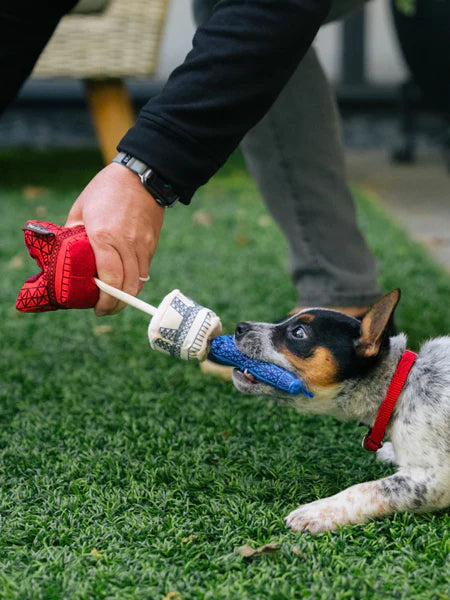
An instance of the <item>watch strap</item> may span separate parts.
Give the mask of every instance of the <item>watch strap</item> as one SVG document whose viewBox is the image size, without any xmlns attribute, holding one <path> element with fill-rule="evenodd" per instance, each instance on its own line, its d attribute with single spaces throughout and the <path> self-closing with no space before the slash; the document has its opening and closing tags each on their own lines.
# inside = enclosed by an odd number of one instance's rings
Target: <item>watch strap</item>
<svg viewBox="0 0 450 600">
<path fill-rule="evenodd" d="M 120 153 L 111 161 L 120 164 L 131 170 L 133 172 L 138 175 L 143 185 L 158 204 L 164 207 L 168 207 L 173 206 L 176 201 L 181 198 L 173 191 L 172 186 L 165 181 L 149 166 L 135 157 L 125 152 L 118 152 Z"/>
<path fill-rule="evenodd" d="M 128 168 L 138 175 L 143 176 L 145 172 L 151 168 L 148 165 L 136 158 L 131 155 L 124 152 L 120 152 L 113 160 L 112 162 L 118 163 Z"/>
</svg>

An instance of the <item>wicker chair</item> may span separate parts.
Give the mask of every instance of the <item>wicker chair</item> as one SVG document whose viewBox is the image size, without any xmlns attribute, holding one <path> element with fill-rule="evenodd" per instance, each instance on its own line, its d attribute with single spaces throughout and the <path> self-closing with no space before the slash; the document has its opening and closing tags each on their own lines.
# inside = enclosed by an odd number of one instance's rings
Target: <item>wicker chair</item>
<svg viewBox="0 0 450 600">
<path fill-rule="evenodd" d="M 132 107 L 123 79 L 128 76 L 147 77 L 155 73 L 162 31 L 169 0 L 81 0 L 72 13 L 63 18 L 48 45 L 42 54 L 33 72 L 34 78 L 76 77 L 84 79 L 88 100 L 101 150 L 106 164 L 115 156 L 117 142 L 134 122 Z"/>
</svg>

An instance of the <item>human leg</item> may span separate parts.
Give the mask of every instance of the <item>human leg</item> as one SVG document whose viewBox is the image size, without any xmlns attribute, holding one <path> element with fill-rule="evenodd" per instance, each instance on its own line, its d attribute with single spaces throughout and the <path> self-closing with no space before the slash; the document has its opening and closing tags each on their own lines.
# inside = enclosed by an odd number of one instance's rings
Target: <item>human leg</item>
<svg viewBox="0 0 450 600">
<path fill-rule="evenodd" d="M 347 183 L 338 112 L 330 87 L 313 48 L 311 48 L 282 92 L 267 114 L 244 138 L 242 147 L 248 167 L 270 212 L 285 234 L 288 242 L 291 272 L 302 305 L 313 305 L 351 307 L 363 307 L 373 302 L 380 292 L 376 282 L 375 262 L 357 226 L 353 200 Z"/>
</svg>

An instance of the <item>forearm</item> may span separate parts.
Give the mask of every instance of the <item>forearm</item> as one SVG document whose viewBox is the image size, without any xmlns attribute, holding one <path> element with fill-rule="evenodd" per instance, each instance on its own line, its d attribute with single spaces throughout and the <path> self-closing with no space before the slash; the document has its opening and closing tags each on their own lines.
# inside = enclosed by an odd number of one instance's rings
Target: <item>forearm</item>
<svg viewBox="0 0 450 600">
<path fill-rule="evenodd" d="M 35 0 L 14 0 L 16 1 L 2 3 L 0 10 L 0 71 L 1 81 L 0 108 L 0 114 L 14 98 L 21 86 L 32 70 L 36 61 L 56 27 L 61 17 L 76 4 L 76 0 L 53 0 L 42 2 Z"/>
<path fill-rule="evenodd" d="M 162 176 L 169 181 L 185 202 L 189 202 L 196 189 L 203 184 L 220 168 L 248 130 L 259 121 L 274 101 L 310 45 L 320 25 L 326 18 L 331 0 L 221 0 L 206 25 L 199 28 L 194 38 L 193 48 L 182 65 L 172 73 L 163 91 L 143 108 L 136 124 L 120 142 L 119 149 L 133 154 L 151 166 Z"/>
</svg>

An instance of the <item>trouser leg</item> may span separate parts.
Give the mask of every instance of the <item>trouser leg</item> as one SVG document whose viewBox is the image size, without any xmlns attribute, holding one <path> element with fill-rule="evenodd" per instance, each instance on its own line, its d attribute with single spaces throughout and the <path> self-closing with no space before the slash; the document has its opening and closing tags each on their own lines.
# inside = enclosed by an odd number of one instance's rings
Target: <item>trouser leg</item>
<svg viewBox="0 0 450 600">
<path fill-rule="evenodd" d="M 332 92 L 313 48 L 311 48 L 278 98 L 266 115 L 245 137 L 241 146 L 249 169 L 270 212 L 283 231 L 288 241 L 291 275 L 298 292 L 300 304 L 307 305 L 362 306 L 370 303 L 381 294 L 376 282 L 376 264 L 357 226 L 353 200 L 347 183 L 338 112 Z M 206 19 L 217 0 L 194 0 L 195 15 L 199 22 Z M 331 19 L 356 6 L 355 0 L 335 2 L 331 12 Z"/>
<path fill-rule="evenodd" d="M 267 207 L 285 234 L 288 241 L 291 275 L 298 292 L 300 304 L 306 305 L 362 306 L 372 302 L 380 293 L 376 280 L 375 262 L 357 226 L 353 199 L 348 187 L 337 108 L 329 85 L 313 48 L 305 56 L 295 73 L 265 117 L 247 134 L 242 143 L 242 149 L 249 169 L 255 179 Z"/>
</svg>

